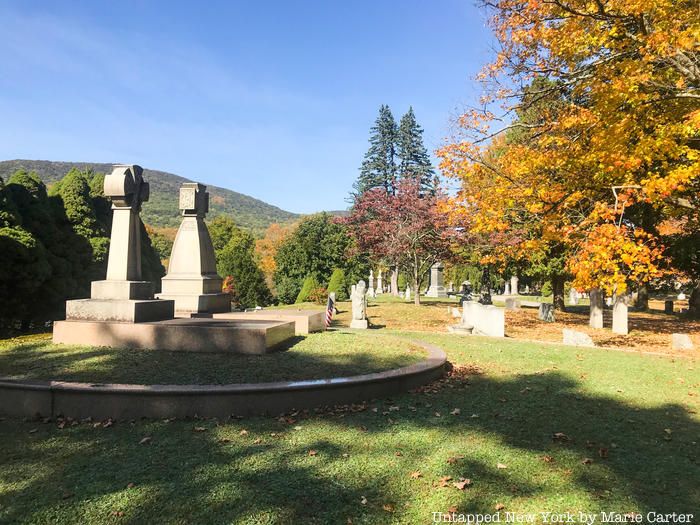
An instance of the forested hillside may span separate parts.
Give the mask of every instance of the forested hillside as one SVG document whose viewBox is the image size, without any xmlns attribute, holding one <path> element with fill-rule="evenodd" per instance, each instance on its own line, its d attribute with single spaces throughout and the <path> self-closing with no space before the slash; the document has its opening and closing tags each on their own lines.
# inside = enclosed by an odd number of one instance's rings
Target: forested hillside
<svg viewBox="0 0 700 525">
<path fill-rule="evenodd" d="M 214 186 L 208 186 L 210 197 L 210 219 L 223 214 L 230 215 L 239 226 L 260 232 L 272 223 L 293 220 L 297 215 L 243 194 Z M 170 173 L 154 170 L 144 169 L 144 177 L 151 185 L 151 196 L 149 202 L 144 204 L 142 216 L 144 223 L 158 227 L 179 227 L 178 198 L 179 187 L 182 183 L 192 181 Z M 112 171 L 112 164 L 102 163 L 66 162 L 27 160 L 0 161 L 0 177 L 6 179 L 19 169 L 24 169 L 30 172 L 36 172 L 43 182 L 48 186 L 59 180 L 74 167 L 80 170 L 90 170 L 107 174 Z"/>
</svg>

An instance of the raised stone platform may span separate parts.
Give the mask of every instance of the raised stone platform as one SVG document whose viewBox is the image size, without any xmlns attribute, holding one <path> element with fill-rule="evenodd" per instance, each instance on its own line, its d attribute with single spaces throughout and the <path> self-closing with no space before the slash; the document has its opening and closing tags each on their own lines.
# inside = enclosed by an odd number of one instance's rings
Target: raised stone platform
<svg viewBox="0 0 700 525">
<path fill-rule="evenodd" d="M 157 322 L 126 323 L 77 320 L 58 321 L 54 324 L 53 343 L 73 344 L 127 348 L 198 352 L 222 352 L 246 354 L 264 354 L 274 350 L 277 346 L 294 336 L 294 322 L 257 320 L 221 320 L 192 318 L 194 319 L 175 319 Z"/>
<path fill-rule="evenodd" d="M 246 312 L 235 312 L 217 313 L 213 314 L 213 319 L 226 319 L 249 320 L 253 319 L 258 320 L 295 322 L 295 335 L 306 335 L 313 332 L 323 331 L 325 327 L 324 321 L 325 317 L 325 312 L 320 310 L 289 310 L 285 309 L 267 310 L 263 310 L 265 309 Z"/>
<path fill-rule="evenodd" d="M 276 415 L 293 410 L 358 402 L 370 399 L 392 396 L 416 388 L 440 377 L 444 371 L 446 356 L 442 350 L 432 345 L 418 341 L 411 341 L 427 350 L 429 356 L 424 361 L 401 368 L 371 374 L 304 381 L 218 385 L 146 385 L 77 383 L 57 381 L 26 381 L 0 378 L 0 416 L 19 417 L 54 417 L 60 415 L 76 418 L 115 419 L 191 417 L 224 417 L 267 414 Z"/>
</svg>

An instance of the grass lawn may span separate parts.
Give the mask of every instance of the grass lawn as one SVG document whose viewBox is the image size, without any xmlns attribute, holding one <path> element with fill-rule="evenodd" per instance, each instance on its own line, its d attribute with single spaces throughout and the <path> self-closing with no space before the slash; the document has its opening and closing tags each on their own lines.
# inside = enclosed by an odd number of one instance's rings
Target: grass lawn
<svg viewBox="0 0 700 525">
<path fill-rule="evenodd" d="M 432 523 L 432 512 L 496 513 L 535 513 L 535 522 L 543 522 L 538 512 L 694 512 L 696 524 L 700 507 L 700 430 L 699 401 L 700 371 L 695 360 L 422 332 L 412 335 L 445 348 L 455 368 L 449 378 L 421 391 L 324 414 L 295 414 L 282 418 L 253 418 L 229 421 L 120 421 L 113 424 L 3 421 L 0 426 L 0 522 L 47 523 L 410 523 Z M 376 336 L 389 331 L 370 330 L 359 337 Z"/>
<path fill-rule="evenodd" d="M 48 379 L 85 382 L 155 384 L 215 384 L 286 381 L 355 375 L 385 370 L 413 364 L 425 358 L 426 354 L 421 348 L 395 337 L 367 333 L 353 334 L 341 330 L 294 338 L 285 351 L 260 356 L 135 350 L 52 344 L 50 333 L 0 341 L 0 377 L 11 377 L 21 379 Z"/>
</svg>

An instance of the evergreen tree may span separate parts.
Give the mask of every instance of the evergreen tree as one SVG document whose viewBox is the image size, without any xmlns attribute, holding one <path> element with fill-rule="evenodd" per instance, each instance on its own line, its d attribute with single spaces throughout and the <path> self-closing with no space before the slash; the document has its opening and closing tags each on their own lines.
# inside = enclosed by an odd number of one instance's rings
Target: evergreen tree
<svg viewBox="0 0 700 525">
<path fill-rule="evenodd" d="M 272 301 L 272 296 L 266 283 L 264 275 L 256 263 L 254 257 L 254 251 L 255 241 L 252 235 L 234 226 L 230 231 L 231 235 L 227 243 L 221 250 L 217 250 L 217 272 L 224 278 L 231 277 L 241 306 L 245 307 L 266 306 Z"/>
<path fill-rule="evenodd" d="M 297 304 L 306 302 L 310 300 L 310 294 L 316 289 L 320 287 L 320 286 L 316 279 L 312 276 L 308 276 L 304 281 L 301 289 L 295 301 Z"/>
<path fill-rule="evenodd" d="M 337 268 L 333 272 L 330 279 L 328 285 L 327 290 L 329 294 L 333 292 L 336 294 L 336 301 L 344 301 L 348 299 L 347 285 L 345 273 L 343 269 Z"/>
<path fill-rule="evenodd" d="M 396 152 L 399 163 L 398 169 L 400 178 L 410 178 L 419 180 L 421 191 L 425 193 L 435 194 L 437 181 L 427 150 L 424 145 L 422 136 L 423 130 L 416 120 L 412 107 L 408 111 L 401 119 L 396 142 Z"/>
<path fill-rule="evenodd" d="M 360 171 L 360 176 L 353 186 L 355 199 L 370 189 L 382 186 L 387 192 L 393 194 L 396 180 L 396 148 L 397 126 L 391 111 L 387 105 L 382 105 L 379 110 L 379 114 L 371 130 L 370 147 L 365 156 Z"/>
</svg>

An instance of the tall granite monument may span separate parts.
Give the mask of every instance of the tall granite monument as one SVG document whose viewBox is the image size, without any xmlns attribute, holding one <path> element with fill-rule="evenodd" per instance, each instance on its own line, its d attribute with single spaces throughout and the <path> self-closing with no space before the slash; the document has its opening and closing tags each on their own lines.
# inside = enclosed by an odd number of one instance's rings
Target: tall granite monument
<svg viewBox="0 0 700 525">
<path fill-rule="evenodd" d="M 115 165 L 111 174 L 105 177 L 104 186 L 104 194 L 111 199 L 113 216 L 106 280 L 91 282 L 91 299 L 70 300 L 66 302 L 66 320 L 115 321 L 131 323 L 172 319 L 174 312 L 174 302 L 153 299 L 153 283 L 142 280 L 141 265 L 141 224 L 139 215 L 142 203 L 149 199 L 149 184 L 143 180 L 141 167 L 136 165 Z"/>
<path fill-rule="evenodd" d="M 230 296 L 222 292 L 222 278 L 217 274 L 215 254 L 211 238 L 204 220 L 209 207 L 209 195 L 204 185 L 197 183 L 184 183 L 180 190 L 179 208 L 182 212 L 183 219 L 176 235 L 169 263 L 167 275 L 162 279 L 162 292 L 157 296 L 161 299 L 173 300 L 175 304 L 175 311 L 179 313 L 214 313 L 230 311 Z"/>
<path fill-rule="evenodd" d="M 444 286 L 444 278 L 443 276 L 444 266 L 441 262 L 437 262 L 430 267 L 430 285 L 425 295 L 428 297 L 447 297 L 447 292 Z"/>
</svg>

